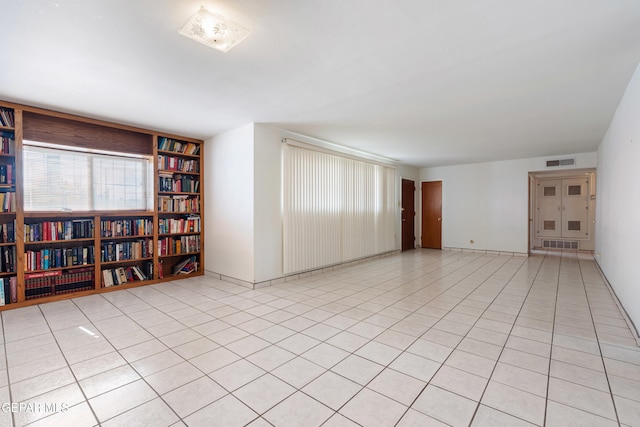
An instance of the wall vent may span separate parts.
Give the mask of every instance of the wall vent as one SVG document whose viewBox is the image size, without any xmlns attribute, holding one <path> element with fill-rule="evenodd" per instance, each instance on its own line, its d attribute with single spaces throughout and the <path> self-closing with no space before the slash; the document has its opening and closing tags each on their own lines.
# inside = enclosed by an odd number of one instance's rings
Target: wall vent
<svg viewBox="0 0 640 427">
<path fill-rule="evenodd" d="M 574 166 L 575 164 L 575 158 L 569 158 L 565 159 L 561 159 L 547 160 L 546 163 L 546 167 L 551 167 L 570 166 Z"/>
<path fill-rule="evenodd" d="M 542 243 L 543 248 L 550 249 L 560 249 L 579 250 L 579 241 L 575 241 L 553 240 L 543 240 Z"/>
</svg>

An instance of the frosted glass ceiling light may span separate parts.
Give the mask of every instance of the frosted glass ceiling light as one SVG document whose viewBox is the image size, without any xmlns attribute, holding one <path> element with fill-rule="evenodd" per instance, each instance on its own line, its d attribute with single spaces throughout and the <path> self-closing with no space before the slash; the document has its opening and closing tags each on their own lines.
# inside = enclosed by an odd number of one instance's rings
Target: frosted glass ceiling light
<svg viewBox="0 0 640 427">
<path fill-rule="evenodd" d="M 223 52 L 227 52 L 233 47 L 249 35 L 250 31 L 236 23 L 226 19 L 221 15 L 210 12 L 203 5 L 199 11 L 190 18 L 181 29 L 179 33 L 194 40 Z"/>
</svg>

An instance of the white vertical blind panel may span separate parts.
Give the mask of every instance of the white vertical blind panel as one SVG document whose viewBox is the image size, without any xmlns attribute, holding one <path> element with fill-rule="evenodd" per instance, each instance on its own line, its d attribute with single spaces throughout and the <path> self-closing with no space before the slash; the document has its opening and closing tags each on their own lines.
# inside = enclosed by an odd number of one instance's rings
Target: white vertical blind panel
<svg viewBox="0 0 640 427">
<path fill-rule="evenodd" d="M 392 250 L 395 246 L 395 189 L 396 171 L 390 168 L 290 145 L 283 144 L 283 254 L 285 274 L 331 265 Z"/>
<path fill-rule="evenodd" d="M 306 270 L 318 266 L 334 264 L 340 262 L 340 217 L 339 213 L 340 163 L 342 159 L 338 157 L 285 145 L 284 180 L 284 210 L 283 214 L 284 228 L 284 273 Z"/>
</svg>

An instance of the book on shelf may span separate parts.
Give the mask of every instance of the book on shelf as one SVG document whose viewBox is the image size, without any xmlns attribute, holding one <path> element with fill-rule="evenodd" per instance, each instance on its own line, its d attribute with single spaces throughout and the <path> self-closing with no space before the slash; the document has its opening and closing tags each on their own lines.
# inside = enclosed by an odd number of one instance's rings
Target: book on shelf
<svg viewBox="0 0 640 427">
<path fill-rule="evenodd" d="M 101 245 L 101 262 L 109 262 L 140 259 L 145 258 L 149 258 L 153 256 L 153 243 L 152 239 L 145 239 L 145 240 L 118 242 L 106 242 Z"/>
<path fill-rule="evenodd" d="M 173 174 L 159 173 L 159 192 L 180 192 L 195 193 L 199 191 L 199 181 L 196 177 L 189 175 Z"/>
<path fill-rule="evenodd" d="M 0 154 L 15 155 L 15 140 L 13 131 L 0 131 Z"/>
<path fill-rule="evenodd" d="M 148 266 L 153 262 L 145 262 L 142 266 L 136 265 L 126 266 L 102 270 L 102 279 L 104 287 L 116 286 L 132 282 L 148 280 L 153 279 L 152 268 Z"/>
<path fill-rule="evenodd" d="M 189 253 L 200 252 L 200 235 L 187 235 L 189 236 L 171 237 L 162 238 L 158 240 L 158 255 L 163 256 Z"/>
<path fill-rule="evenodd" d="M 55 268 L 60 268 L 84 265 L 90 265 L 95 263 L 95 251 L 92 245 L 87 247 L 59 248 L 49 248 L 37 250 L 27 250 L 25 254 L 25 271 L 44 270 Z"/>
<path fill-rule="evenodd" d="M 194 159 L 186 159 L 172 156 L 162 155 L 158 155 L 158 170 L 163 171 L 172 171 L 198 174 L 200 169 L 199 161 Z"/>
<path fill-rule="evenodd" d="M 16 208 L 16 199 L 15 192 L 0 192 L 0 212 L 15 212 Z"/>
<path fill-rule="evenodd" d="M 199 215 L 190 215 L 185 218 L 159 218 L 159 234 L 169 234 L 192 233 L 197 233 L 201 232 L 200 219 Z"/>
<path fill-rule="evenodd" d="M 17 227 L 16 225 L 16 221 L 15 219 L 6 223 L 0 224 L 0 243 L 11 243 L 15 242 L 15 231 Z"/>
<path fill-rule="evenodd" d="M 194 255 L 185 259 L 176 264 L 173 268 L 173 275 L 182 274 L 189 274 L 197 270 L 198 264 Z"/>
<path fill-rule="evenodd" d="M 200 209 L 200 200 L 199 196 L 175 195 L 171 196 L 158 196 L 158 212 L 193 213 L 198 213 Z"/>
<path fill-rule="evenodd" d="M 152 235 L 153 233 L 153 222 L 151 218 L 138 218 L 134 219 L 101 220 L 100 224 L 101 230 L 101 237 L 130 237 Z"/>
<path fill-rule="evenodd" d="M 195 143 L 187 142 L 165 137 L 158 137 L 158 146 L 159 150 L 166 151 L 170 151 L 185 154 L 194 155 L 198 155 L 200 150 L 200 145 Z"/>
<path fill-rule="evenodd" d="M 7 127 L 14 127 L 15 125 L 15 121 L 14 114 L 13 110 L 0 107 L 0 125 Z"/>
<path fill-rule="evenodd" d="M 4 305 L 17 302 L 17 277 L 15 276 L 10 277 L 0 278 L 0 306 L 4 306 Z"/>
<path fill-rule="evenodd" d="M 0 247 L 0 272 L 16 272 L 16 262 L 17 258 L 15 245 L 13 246 Z"/>
<path fill-rule="evenodd" d="M 75 219 L 77 220 L 59 221 L 46 221 L 28 224 L 24 224 L 24 234 L 25 242 L 51 241 L 94 238 L 94 224 L 93 219 Z"/>
<path fill-rule="evenodd" d="M 94 281 L 94 271 L 93 267 L 86 267 L 69 270 L 60 270 L 48 272 L 41 272 L 25 274 L 25 299 L 32 299 L 52 295 L 56 295 L 93 289 L 95 288 Z"/>
<path fill-rule="evenodd" d="M 0 164 L 0 185 L 15 185 L 14 178 L 13 165 L 11 164 Z"/>
</svg>

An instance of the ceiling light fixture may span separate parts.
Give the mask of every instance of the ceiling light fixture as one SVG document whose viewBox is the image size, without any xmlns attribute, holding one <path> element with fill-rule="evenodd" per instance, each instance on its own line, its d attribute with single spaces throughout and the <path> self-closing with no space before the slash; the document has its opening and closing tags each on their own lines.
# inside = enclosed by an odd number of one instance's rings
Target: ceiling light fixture
<svg viewBox="0 0 640 427">
<path fill-rule="evenodd" d="M 196 41 L 226 53 L 249 35 L 250 31 L 236 23 L 227 19 L 220 14 L 212 13 L 202 5 L 198 12 L 189 19 L 182 28 L 179 33 Z"/>
</svg>

